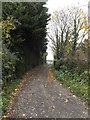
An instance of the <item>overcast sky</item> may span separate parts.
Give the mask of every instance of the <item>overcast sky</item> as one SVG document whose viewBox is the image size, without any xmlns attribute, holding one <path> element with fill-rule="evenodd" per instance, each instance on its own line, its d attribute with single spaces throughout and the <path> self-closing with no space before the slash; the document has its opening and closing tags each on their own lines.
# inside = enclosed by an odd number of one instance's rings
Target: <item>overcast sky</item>
<svg viewBox="0 0 90 120">
<path fill-rule="evenodd" d="M 47 3 L 47 5 L 45 6 L 47 6 L 49 10 L 47 11 L 50 13 L 54 13 L 52 12 L 58 9 L 64 8 L 68 6 L 78 6 L 84 10 L 86 12 L 88 12 L 88 3 L 90 0 L 48 0 Z M 47 58 L 48 60 L 52 60 L 53 58 L 53 54 L 51 50 L 50 45 L 48 45 L 48 49 L 47 50 L 48 54 Z"/>
</svg>

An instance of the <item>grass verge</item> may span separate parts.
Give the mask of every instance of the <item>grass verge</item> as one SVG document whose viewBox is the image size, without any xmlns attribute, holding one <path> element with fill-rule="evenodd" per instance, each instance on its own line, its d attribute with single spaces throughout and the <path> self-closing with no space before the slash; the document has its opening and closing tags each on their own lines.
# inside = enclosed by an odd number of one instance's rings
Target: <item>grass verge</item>
<svg viewBox="0 0 90 120">
<path fill-rule="evenodd" d="M 0 100 L 0 107 L 2 110 L 2 117 L 6 111 L 7 113 L 7 110 L 11 107 L 12 107 L 13 100 L 16 93 L 16 89 L 19 84 L 20 84 L 21 80 L 19 79 L 17 80 L 15 80 L 5 87 L 3 88 L 2 93 L 1 92 L 2 98 Z"/>
<path fill-rule="evenodd" d="M 53 67 L 52 70 L 54 74 L 55 77 L 63 83 L 61 84 L 63 84 L 68 87 L 71 91 L 72 92 L 74 93 L 83 100 L 87 102 L 90 101 L 90 96 L 88 96 L 88 78 L 89 80 L 88 75 L 88 71 L 85 71 L 79 76 L 77 72 L 73 73 L 73 74 L 64 66 L 62 66 L 62 67 L 59 71 L 54 69 Z"/>
</svg>

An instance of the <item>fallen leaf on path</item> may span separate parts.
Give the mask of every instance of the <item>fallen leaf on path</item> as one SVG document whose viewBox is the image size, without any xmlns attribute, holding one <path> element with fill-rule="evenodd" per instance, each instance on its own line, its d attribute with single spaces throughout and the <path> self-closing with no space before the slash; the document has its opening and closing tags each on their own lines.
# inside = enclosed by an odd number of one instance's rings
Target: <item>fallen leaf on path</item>
<svg viewBox="0 0 90 120">
<path fill-rule="evenodd" d="M 86 102 L 83 102 L 83 105 L 86 105 Z"/>
<path fill-rule="evenodd" d="M 62 96 L 61 92 L 59 95 L 60 96 Z"/>
<path fill-rule="evenodd" d="M 48 77 L 48 80 L 50 80 L 50 77 Z"/>
<path fill-rule="evenodd" d="M 83 112 L 83 114 L 87 114 L 87 112 Z"/>
<path fill-rule="evenodd" d="M 45 88 L 48 86 L 44 85 Z"/>
<path fill-rule="evenodd" d="M 31 116 L 30 118 L 32 118 Z"/>
<path fill-rule="evenodd" d="M 52 99 L 53 102 L 55 99 L 55 97 L 50 98 Z"/>
<path fill-rule="evenodd" d="M 22 97 L 22 94 L 19 96 Z"/>
<path fill-rule="evenodd" d="M 19 91 L 17 90 L 19 89 L 15 89 L 15 92 Z"/>
<path fill-rule="evenodd" d="M 23 114 L 21 115 L 24 117 L 27 115 Z"/>
<path fill-rule="evenodd" d="M 67 100 L 66 98 L 64 102 L 65 104 L 69 102 L 68 98 Z"/>
<path fill-rule="evenodd" d="M 36 116 L 37 116 L 36 112 L 35 115 Z"/>
<path fill-rule="evenodd" d="M 15 112 L 15 110 L 12 110 L 12 112 Z"/>
<path fill-rule="evenodd" d="M 86 107 L 88 108 L 85 109 L 90 110 L 90 108 Z"/>
<path fill-rule="evenodd" d="M 62 86 L 62 84 L 58 84 L 61 86 Z"/>
<path fill-rule="evenodd" d="M 45 117 L 48 118 L 47 114 Z"/>
<path fill-rule="evenodd" d="M 11 100 L 7 101 L 11 104 L 13 104 L 13 101 Z"/>
<path fill-rule="evenodd" d="M 6 118 L 8 116 L 4 115 L 3 118 Z"/>
<path fill-rule="evenodd" d="M 53 112 L 55 108 L 55 106 L 51 106 L 50 108 L 49 106 L 50 111 L 52 111 Z"/>
<path fill-rule="evenodd" d="M 77 98 L 75 97 L 77 96 L 73 95 L 74 98 Z"/>
</svg>

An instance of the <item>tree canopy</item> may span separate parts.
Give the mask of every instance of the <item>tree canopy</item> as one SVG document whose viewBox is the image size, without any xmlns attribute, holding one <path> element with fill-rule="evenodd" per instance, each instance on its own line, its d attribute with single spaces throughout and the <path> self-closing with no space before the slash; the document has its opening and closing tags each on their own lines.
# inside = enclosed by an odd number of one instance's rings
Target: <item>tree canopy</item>
<svg viewBox="0 0 90 120">
<path fill-rule="evenodd" d="M 16 65 L 14 65 L 16 70 L 16 73 L 19 73 L 19 69 L 24 69 L 26 70 L 31 68 L 39 64 L 43 63 L 43 57 L 46 52 L 47 47 L 46 30 L 46 26 L 50 15 L 46 12 L 49 10 L 45 7 L 44 6 L 45 3 L 40 2 L 33 2 L 27 3 L 29 2 L 23 2 L 19 3 L 17 2 L 13 3 L 9 2 L 3 2 L 2 5 L 2 23 L 3 31 L 2 38 L 4 46 L 7 49 L 13 54 L 17 56 Z M 20 67 L 21 65 L 22 67 L 22 68 Z M 5 59 L 4 57 L 3 59 Z M 5 69 L 4 70 L 5 72 Z"/>
</svg>

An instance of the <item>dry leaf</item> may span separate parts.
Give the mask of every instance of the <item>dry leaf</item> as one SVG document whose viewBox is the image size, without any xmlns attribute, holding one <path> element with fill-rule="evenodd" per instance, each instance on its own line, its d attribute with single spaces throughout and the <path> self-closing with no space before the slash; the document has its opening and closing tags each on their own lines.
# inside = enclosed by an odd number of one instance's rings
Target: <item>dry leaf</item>
<svg viewBox="0 0 90 120">
<path fill-rule="evenodd" d="M 11 100 L 7 101 L 11 104 L 14 102 Z"/>
<path fill-rule="evenodd" d="M 62 86 L 62 84 L 59 85 Z"/>
<path fill-rule="evenodd" d="M 88 108 L 85 109 L 90 110 L 90 108 L 86 107 Z"/>
<path fill-rule="evenodd" d="M 69 100 L 67 99 L 65 99 L 64 103 L 68 103 Z"/>
<path fill-rule="evenodd" d="M 56 100 L 55 99 L 54 95 L 52 98 L 52 101 Z"/>
<path fill-rule="evenodd" d="M 45 88 L 48 86 L 44 85 Z"/>
<path fill-rule="evenodd" d="M 75 97 L 77 96 L 73 95 L 74 98 L 77 98 Z"/>
<path fill-rule="evenodd" d="M 61 94 L 60 92 L 59 96 L 63 95 Z"/>
<path fill-rule="evenodd" d="M 50 111 L 52 111 L 53 112 L 55 108 L 55 106 L 51 106 L 50 108 L 49 106 Z"/>
<path fill-rule="evenodd" d="M 15 92 L 19 91 L 17 90 L 19 89 L 15 89 Z"/>
<path fill-rule="evenodd" d="M 24 117 L 27 115 L 23 114 L 21 115 Z"/>
<path fill-rule="evenodd" d="M 12 92 L 12 95 L 15 96 L 16 96 L 16 93 Z"/>
<path fill-rule="evenodd" d="M 3 118 L 6 118 L 8 116 L 4 115 Z"/>
<path fill-rule="evenodd" d="M 86 105 L 86 102 L 83 102 L 83 105 Z"/>
</svg>

